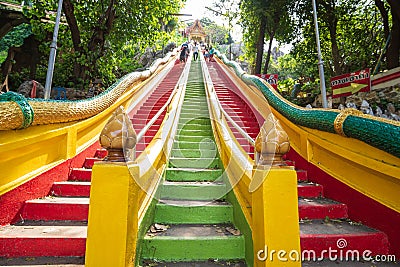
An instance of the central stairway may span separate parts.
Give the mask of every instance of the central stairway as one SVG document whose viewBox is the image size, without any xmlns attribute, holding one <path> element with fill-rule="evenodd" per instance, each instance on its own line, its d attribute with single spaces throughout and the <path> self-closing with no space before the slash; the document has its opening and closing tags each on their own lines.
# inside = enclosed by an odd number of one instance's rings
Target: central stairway
<svg viewBox="0 0 400 267">
<path fill-rule="evenodd" d="M 155 209 L 154 223 L 150 228 L 141 243 L 141 256 L 142 266 L 238 266 L 247 266 L 244 262 L 245 247 L 244 236 L 233 226 L 233 208 L 231 204 L 225 201 L 225 196 L 229 189 L 224 182 L 222 166 L 214 140 L 207 103 L 204 84 L 202 79 L 200 61 L 191 65 L 183 106 L 168 168 L 165 173 L 165 179 L 160 188 L 160 200 Z"/>
</svg>

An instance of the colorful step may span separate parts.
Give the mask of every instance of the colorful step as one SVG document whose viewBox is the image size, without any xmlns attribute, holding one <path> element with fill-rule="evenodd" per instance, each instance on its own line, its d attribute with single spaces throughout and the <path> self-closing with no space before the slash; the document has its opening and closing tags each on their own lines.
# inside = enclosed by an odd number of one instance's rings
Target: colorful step
<svg viewBox="0 0 400 267">
<path fill-rule="evenodd" d="M 192 266 L 188 261 L 193 261 L 196 266 L 214 266 L 213 264 L 207 265 L 202 265 L 201 261 L 216 262 L 223 260 L 227 263 L 236 262 L 241 264 L 236 266 L 246 266 L 243 261 L 245 248 L 244 236 L 239 233 L 233 234 L 225 228 L 235 229 L 233 222 L 233 206 L 224 200 L 226 194 L 229 190 L 223 180 L 223 170 L 214 140 L 206 99 L 204 85 L 200 77 L 201 73 L 200 63 L 191 66 L 189 77 L 190 82 L 187 86 L 179 122 L 168 167 L 165 172 L 165 180 L 160 186 L 160 194 L 161 198 L 155 207 L 154 223 L 151 227 L 141 243 L 142 252 L 141 257 L 143 266 L 157 262 L 162 262 L 162 266 Z M 158 225 L 166 225 L 165 231 L 159 232 L 153 230 Z"/>
</svg>

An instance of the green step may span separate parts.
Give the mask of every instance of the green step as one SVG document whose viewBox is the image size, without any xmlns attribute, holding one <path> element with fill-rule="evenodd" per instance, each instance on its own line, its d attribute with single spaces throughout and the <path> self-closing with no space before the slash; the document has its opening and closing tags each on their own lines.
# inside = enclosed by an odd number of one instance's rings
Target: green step
<svg viewBox="0 0 400 267">
<path fill-rule="evenodd" d="M 211 128 L 211 124 L 199 124 L 195 122 L 189 122 L 185 123 L 179 123 L 178 126 L 178 133 L 180 130 L 184 130 L 191 131 L 189 130 L 204 131 L 209 131 Z"/>
<path fill-rule="evenodd" d="M 198 135 L 200 136 L 180 134 L 175 136 L 175 140 L 181 141 L 194 142 L 207 142 L 210 140 L 214 141 L 213 140 L 213 135 L 208 134 Z"/>
<path fill-rule="evenodd" d="M 180 116 L 180 121 L 183 120 L 187 121 L 188 119 L 195 120 L 199 119 L 202 120 L 210 120 L 209 118 L 209 114 L 203 114 L 187 113 L 181 113 Z"/>
<path fill-rule="evenodd" d="M 220 159 L 218 158 L 170 158 L 169 163 L 169 167 L 184 168 L 195 168 L 204 169 L 202 168 L 209 169 L 219 169 L 221 166 Z"/>
<path fill-rule="evenodd" d="M 213 158 L 219 156 L 219 155 L 216 149 L 172 149 L 171 153 L 171 157 L 175 157 L 180 158 L 184 157 L 187 158 L 195 158 L 204 157 L 208 158 L 212 157 Z"/>
<path fill-rule="evenodd" d="M 213 137 L 213 132 L 211 127 L 210 127 L 206 129 L 189 129 L 186 127 L 181 128 L 183 129 L 178 129 L 177 134 L 178 135 L 195 136 L 209 136 Z"/>
<path fill-rule="evenodd" d="M 167 168 L 166 171 L 166 180 L 171 181 L 209 181 L 222 180 L 223 169 L 204 169 L 198 170 L 200 169 L 186 168 Z"/>
<path fill-rule="evenodd" d="M 207 126 L 211 127 L 211 122 L 209 118 L 207 117 L 195 117 L 197 118 L 189 117 L 181 117 L 179 121 L 179 124 L 183 125 L 190 124 L 196 124 L 209 125 Z"/>
<path fill-rule="evenodd" d="M 231 223 L 233 216 L 233 208 L 228 202 L 183 200 L 161 200 L 156 206 L 154 222 L 164 224 L 212 224 Z"/>
<path fill-rule="evenodd" d="M 174 149 L 216 149 L 216 145 L 213 140 L 212 140 L 209 139 L 202 142 L 197 142 L 179 141 L 174 141 L 173 146 Z"/>
<path fill-rule="evenodd" d="M 190 103 L 191 102 L 185 103 L 183 104 L 182 109 L 183 110 L 208 110 L 208 105 L 206 101 L 201 101 L 201 100 L 196 102 Z"/>
<path fill-rule="evenodd" d="M 184 104 L 182 107 L 182 111 L 189 111 L 187 112 L 194 111 L 208 111 L 208 107 L 207 102 L 204 102 L 200 101 L 192 104 Z"/>
<path fill-rule="evenodd" d="M 195 261 L 208 260 L 212 259 L 219 260 L 235 260 L 244 258 L 244 239 L 242 235 L 236 236 L 223 234 L 217 231 L 223 231 L 223 227 L 213 226 L 206 226 L 200 225 L 191 227 L 184 225 L 181 226 L 172 226 L 165 232 L 158 235 L 147 234 L 144 238 L 142 245 L 142 259 L 150 259 L 158 261 Z M 174 230 L 178 233 L 170 233 Z M 188 228 L 181 230 L 179 228 Z M 207 229 L 213 227 L 215 229 Z"/>
<path fill-rule="evenodd" d="M 161 188 L 161 199 L 170 199 L 193 200 L 214 200 L 223 198 L 227 192 L 227 187 L 224 183 L 202 182 L 173 182 L 165 181 Z"/>
<path fill-rule="evenodd" d="M 193 111 L 188 112 L 182 111 L 180 114 L 180 118 L 208 118 L 209 120 L 209 115 L 208 111 Z"/>
</svg>

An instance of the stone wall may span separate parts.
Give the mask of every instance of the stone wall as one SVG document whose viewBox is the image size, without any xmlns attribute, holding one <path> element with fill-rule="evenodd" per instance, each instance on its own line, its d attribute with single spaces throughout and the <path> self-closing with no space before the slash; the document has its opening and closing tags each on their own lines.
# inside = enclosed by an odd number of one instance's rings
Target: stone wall
<svg viewBox="0 0 400 267">
<path fill-rule="evenodd" d="M 372 90 L 369 92 L 361 92 L 347 97 L 341 98 L 334 98 L 328 97 L 328 107 L 342 109 L 346 107 L 349 108 L 356 108 L 364 112 L 364 113 L 400 121 L 400 84 L 390 87 Z M 318 107 L 322 107 L 322 99 L 320 94 L 316 99 L 313 104 L 308 106 L 308 108 Z"/>
</svg>

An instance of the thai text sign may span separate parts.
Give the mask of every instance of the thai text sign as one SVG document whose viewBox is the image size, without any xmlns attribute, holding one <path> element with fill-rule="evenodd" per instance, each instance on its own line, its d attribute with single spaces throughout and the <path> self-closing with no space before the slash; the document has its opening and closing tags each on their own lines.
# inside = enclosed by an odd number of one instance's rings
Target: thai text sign
<svg viewBox="0 0 400 267">
<path fill-rule="evenodd" d="M 343 75 L 332 77 L 330 81 L 333 94 L 332 97 L 335 98 L 344 96 L 348 96 L 360 92 L 369 92 L 371 88 L 370 69 L 365 69 L 360 71 Z"/>
<path fill-rule="evenodd" d="M 277 90 L 278 76 L 278 74 L 256 74 L 256 76 L 260 77 L 265 80 L 276 90 Z"/>
</svg>

